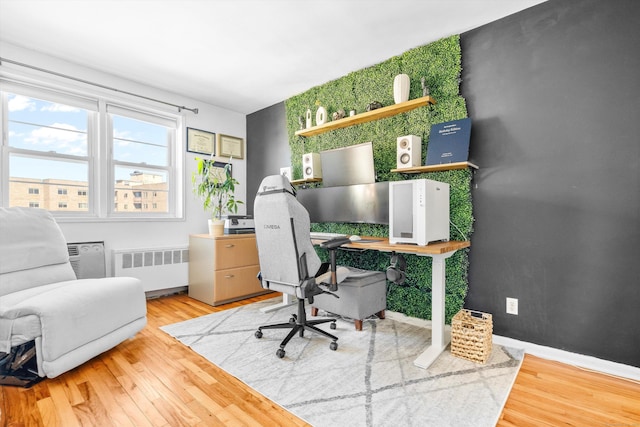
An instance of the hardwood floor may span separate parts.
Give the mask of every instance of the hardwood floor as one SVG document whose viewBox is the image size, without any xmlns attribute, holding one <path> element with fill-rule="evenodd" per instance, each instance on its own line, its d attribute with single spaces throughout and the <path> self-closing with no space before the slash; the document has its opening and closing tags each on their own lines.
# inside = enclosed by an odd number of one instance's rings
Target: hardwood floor
<svg viewBox="0 0 640 427">
<path fill-rule="evenodd" d="M 53 379 L 47 379 L 28 389 L 13 387 L 0 387 L 0 426 L 14 427 L 45 426 L 246 426 L 305 426 L 309 425 L 252 390 L 158 329 L 161 326 L 272 297 L 268 295 L 214 308 L 183 295 L 176 295 L 148 301 L 148 326 L 133 338 L 73 370 Z M 610 425 L 625 426 L 640 425 L 640 384 L 614 378 L 527 355 L 499 422 L 498 426 L 559 425 Z"/>
</svg>

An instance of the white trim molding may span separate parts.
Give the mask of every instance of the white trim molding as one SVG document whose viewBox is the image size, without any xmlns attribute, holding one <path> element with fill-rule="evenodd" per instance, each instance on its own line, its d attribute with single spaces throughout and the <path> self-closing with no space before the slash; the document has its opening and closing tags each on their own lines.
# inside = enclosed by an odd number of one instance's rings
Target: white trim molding
<svg viewBox="0 0 640 427">
<path fill-rule="evenodd" d="M 585 369 L 638 381 L 640 381 L 640 368 L 635 367 L 590 356 L 570 352 L 554 348 L 517 340 L 510 338 L 497 335 L 493 335 L 493 343 L 504 346 L 523 349 L 527 353 L 542 358 L 556 361 Z"/>
</svg>

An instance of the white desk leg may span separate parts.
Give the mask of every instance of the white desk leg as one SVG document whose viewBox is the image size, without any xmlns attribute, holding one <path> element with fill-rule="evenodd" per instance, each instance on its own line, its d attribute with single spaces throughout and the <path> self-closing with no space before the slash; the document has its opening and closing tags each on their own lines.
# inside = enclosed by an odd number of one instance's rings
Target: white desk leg
<svg viewBox="0 0 640 427">
<path fill-rule="evenodd" d="M 450 335 L 445 333 L 445 278 L 445 260 L 454 253 L 451 252 L 440 255 L 433 255 L 432 276 L 432 340 L 431 345 L 413 362 L 417 366 L 426 369 L 435 361 L 448 345 L 450 341 Z"/>
<path fill-rule="evenodd" d="M 291 305 L 295 303 L 295 300 L 292 295 L 285 293 L 283 293 L 283 301 L 280 303 L 261 308 L 260 310 L 261 312 L 266 313 L 274 311 Z"/>
</svg>

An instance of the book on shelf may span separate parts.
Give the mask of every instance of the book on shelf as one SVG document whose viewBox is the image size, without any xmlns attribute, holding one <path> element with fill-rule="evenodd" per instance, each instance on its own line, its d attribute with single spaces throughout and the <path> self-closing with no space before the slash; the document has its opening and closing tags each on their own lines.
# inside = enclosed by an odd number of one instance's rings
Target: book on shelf
<svg viewBox="0 0 640 427">
<path fill-rule="evenodd" d="M 471 126 L 471 118 L 465 118 L 432 125 L 429 140 L 427 146 L 427 154 L 426 165 L 434 165 L 450 163 L 464 162 L 468 161 Z"/>
</svg>

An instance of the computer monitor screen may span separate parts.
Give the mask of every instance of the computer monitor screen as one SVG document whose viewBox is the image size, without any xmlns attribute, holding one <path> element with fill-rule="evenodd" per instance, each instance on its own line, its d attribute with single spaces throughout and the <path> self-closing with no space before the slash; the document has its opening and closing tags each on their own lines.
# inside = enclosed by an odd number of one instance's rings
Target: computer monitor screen
<svg viewBox="0 0 640 427">
<path fill-rule="evenodd" d="M 371 184 L 362 184 L 347 186 L 340 186 L 321 188 L 299 189 L 297 193 L 297 199 L 306 209 L 309 213 L 311 223 L 318 223 L 330 222 L 335 223 L 350 223 L 389 224 L 389 182 L 384 181 Z"/>
<path fill-rule="evenodd" d="M 370 184 L 375 182 L 375 175 L 372 142 L 363 143 L 337 149 L 322 151 L 320 152 L 321 158 L 323 187 L 327 187 L 362 184 Z"/>
</svg>

